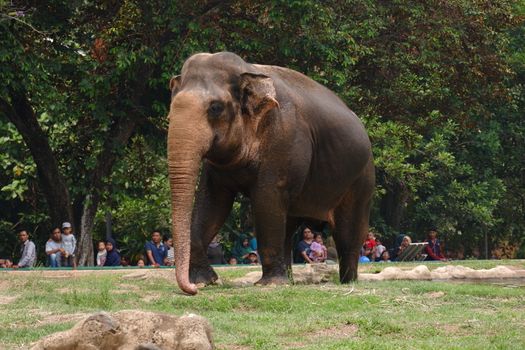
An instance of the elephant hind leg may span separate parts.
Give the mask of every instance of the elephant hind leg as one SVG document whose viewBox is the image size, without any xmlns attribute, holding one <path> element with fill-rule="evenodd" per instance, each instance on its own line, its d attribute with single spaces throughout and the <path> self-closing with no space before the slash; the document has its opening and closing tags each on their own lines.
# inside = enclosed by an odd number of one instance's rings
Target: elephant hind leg
<svg viewBox="0 0 525 350">
<path fill-rule="evenodd" d="M 357 279 L 358 262 L 361 248 L 366 238 L 369 227 L 369 217 L 371 204 L 375 185 L 373 175 L 367 174 L 354 183 L 351 191 L 347 193 L 343 200 L 334 212 L 334 220 L 335 226 L 334 235 L 339 261 L 340 283 L 348 283 Z"/>
</svg>

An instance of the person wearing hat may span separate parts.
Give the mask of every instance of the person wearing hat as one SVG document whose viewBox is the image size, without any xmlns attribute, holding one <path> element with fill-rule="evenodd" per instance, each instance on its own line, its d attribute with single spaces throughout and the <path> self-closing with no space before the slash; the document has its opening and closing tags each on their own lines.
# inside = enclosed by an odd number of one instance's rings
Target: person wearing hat
<svg viewBox="0 0 525 350">
<path fill-rule="evenodd" d="M 67 267 L 71 267 L 76 268 L 75 250 L 76 248 L 76 239 L 72 232 L 72 225 L 68 222 L 64 222 L 62 225 L 62 248 L 64 249 L 63 258 L 63 265 L 61 266 Z"/>
<path fill-rule="evenodd" d="M 259 262 L 258 255 L 256 251 L 251 251 L 248 255 L 245 263 L 251 265 L 258 265 Z"/>
</svg>

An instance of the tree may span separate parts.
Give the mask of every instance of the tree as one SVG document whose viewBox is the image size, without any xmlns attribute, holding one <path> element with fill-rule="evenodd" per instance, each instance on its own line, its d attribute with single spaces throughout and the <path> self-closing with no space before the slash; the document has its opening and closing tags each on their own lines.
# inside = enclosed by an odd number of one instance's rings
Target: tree
<svg viewBox="0 0 525 350">
<path fill-rule="evenodd" d="M 345 1 L 191 1 L 169 2 L 159 0 L 112 2 L 55 0 L 46 2 L 0 2 L 0 79 L 0 145 L 6 149 L 0 156 L 1 201 L 10 205 L 9 213 L 1 216 L 8 228 L 23 220 L 42 221 L 42 213 L 48 213 L 48 225 L 71 219 L 80 235 L 80 263 L 90 263 L 93 231 L 101 227 L 104 211 L 112 212 L 116 229 L 124 240 L 132 226 L 144 233 L 154 220 L 164 227 L 157 206 L 166 204 L 167 183 L 163 182 L 167 110 L 169 102 L 168 80 L 179 73 L 185 59 L 195 52 L 230 50 L 251 62 L 280 65 L 299 70 L 331 88 L 363 119 L 372 139 L 377 170 L 377 198 L 373 213 L 372 225 L 388 235 L 401 231 L 422 232 L 430 223 L 438 226 L 450 237 L 469 237 L 478 242 L 487 231 L 493 237 L 521 237 L 525 224 L 523 218 L 525 193 L 523 175 L 523 122 L 523 1 L 488 2 L 473 0 L 442 2 L 349 0 Z M 242 200 L 230 222 L 238 229 L 247 202 Z M 147 220 L 132 219 L 134 210 L 139 210 Z M 146 159 L 140 167 L 134 157 L 140 155 Z M 149 181 L 133 181 L 135 176 Z"/>
</svg>

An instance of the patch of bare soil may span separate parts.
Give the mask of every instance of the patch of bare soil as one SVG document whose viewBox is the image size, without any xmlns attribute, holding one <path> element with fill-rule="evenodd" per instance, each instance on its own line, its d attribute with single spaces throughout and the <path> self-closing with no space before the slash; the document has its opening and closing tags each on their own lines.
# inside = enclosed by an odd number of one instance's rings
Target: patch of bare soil
<svg viewBox="0 0 525 350">
<path fill-rule="evenodd" d="M 119 284 L 116 288 L 111 291 L 111 293 L 116 294 L 127 294 L 131 292 L 140 292 L 141 290 L 142 289 L 138 286 L 129 284 Z"/>
<path fill-rule="evenodd" d="M 319 337 L 335 339 L 340 339 L 352 337 L 356 334 L 358 330 L 358 326 L 354 324 L 343 324 L 345 325 L 340 325 L 328 328 L 318 330 L 312 333 L 311 332 L 309 336 L 312 340 L 320 338 Z"/>
<path fill-rule="evenodd" d="M 437 291 L 435 292 L 430 292 L 425 294 L 426 297 L 431 299 L 440 298 L 446 295 L 445 294 L 443 291 Z"/>
<path fill-rule="evenodd" d="M 90 313 L 76 313 L 74 314 L 53 314 L 45 316 L 42 320 L 36 321 L 40 324 L 52 324 L 70 322 L 76 322 L 86 317 Z"/>
<path fill-rule="evenodd" d="M 141 298 L 141 299 L 146 302 L 148 303 L 150 302 L 154 302 L 160 299 L 161 299 L 162 295 L 159 293 L 148 293 Z"/>
<path fill-rule="evenodd" d="M 314 343 L 319 342 L 320 338 L 327 338 L 336 340 L 350 338 L 355 336 L 358 330 L 358 326 L 354 324 L 344 324 L 328 328 L 320 329 L 314 332 L 309 333 L 304 341 L 300 342 L 286 343 L 286 349 L 299 349 L 305 347 Z"/>
<path fill-rule="evenodd" d="M 248 346 L 240 345 L 232 345 L 229 344 L 221 346 L 219 345 L 217 346 L 217 350 L 251 350 L 252 348 Z"/>
<path fill-rule="evenodd" d="M 18 297 L 16 296 L 0 296 L 0 305 L 6 305 L 14 302 Z"/>
</svg>

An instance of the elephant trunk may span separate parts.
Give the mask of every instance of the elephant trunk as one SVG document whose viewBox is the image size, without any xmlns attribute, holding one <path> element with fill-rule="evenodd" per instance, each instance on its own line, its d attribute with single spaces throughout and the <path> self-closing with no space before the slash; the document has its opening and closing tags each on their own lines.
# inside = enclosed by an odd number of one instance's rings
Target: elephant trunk
<svg viewBox="0 0 525 350">
<path fill-rule="evenodd" d="M 176 279 L 180 289 L 186 293 L 193 295 L 197 293 L 196 285 L 189 282 L 189 271 L 191 244 L 190 230 L 195 188 L 202 158 L 209 147 L 212 137 L 211 130 L 207 124 L 195 125 L 195 114 L 203 112 L 192 107 L 188 100 L 192 96 L 182 97 L 178 99 L 180 107 L 172 104 L 170 114 L 170 122 L 168 134 L 168 167 L 171 192 L 172 214 L 172 228 L 175 253 Z"/>
</svg>

